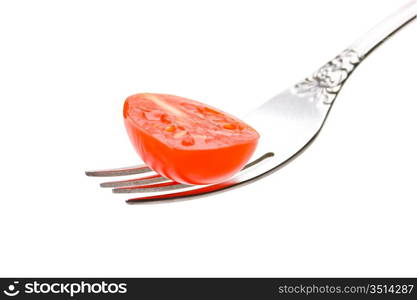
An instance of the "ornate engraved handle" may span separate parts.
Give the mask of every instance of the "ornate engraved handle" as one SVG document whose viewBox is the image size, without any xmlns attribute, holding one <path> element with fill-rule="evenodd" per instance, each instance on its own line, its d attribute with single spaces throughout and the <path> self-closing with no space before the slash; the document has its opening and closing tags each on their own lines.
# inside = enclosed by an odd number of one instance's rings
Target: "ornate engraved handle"
<svg viewBox="0 0 417 300">
<path fill-rule="evenodd" d="M 346 80 L 359 63 L 369 54 L 392 35 L 416 18 L 417 1 L 413 0 L 389 16 L 372 29 L 348 48 L 333 59 L 320 68 L 309 77 L 298 83 L 294 87 L 295 93 L 303 97 L 306 97 L 312 101 L 325 104 L 332 104 L 338 93 Z"/>
<path fill-rule="evenodd" d="M 294 87 L 297 94 L 308 97 L 310 100 L 320 102 L 326 104 L 331 104 L 336 97 L 343 84 L 350 74 L 359 63 L 361 60 L 357 52 L 352 49 L 347 49 L 319 69 L 309 77 L 298 83 Z"/>
</svg>

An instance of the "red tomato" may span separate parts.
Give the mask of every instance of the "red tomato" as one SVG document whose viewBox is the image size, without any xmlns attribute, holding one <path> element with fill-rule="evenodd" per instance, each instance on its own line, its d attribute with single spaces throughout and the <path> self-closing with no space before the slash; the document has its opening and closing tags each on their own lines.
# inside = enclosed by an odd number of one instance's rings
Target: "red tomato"
<svg viewBox="0 0 417 300">
<path fill-rule="evenodd" d="M 159 174 L 180 183 L 205 185 L 223 181 L 242 169 L 253 153 L 256 147 L 260 135 L 251 127 L 235 117 L 202 103 L 177 96 L 160 94 L 137 94 L 127 98 L 124 105 L 124 121 L 129 136 L 136 150 L 146 164 Z"/>
</svg>

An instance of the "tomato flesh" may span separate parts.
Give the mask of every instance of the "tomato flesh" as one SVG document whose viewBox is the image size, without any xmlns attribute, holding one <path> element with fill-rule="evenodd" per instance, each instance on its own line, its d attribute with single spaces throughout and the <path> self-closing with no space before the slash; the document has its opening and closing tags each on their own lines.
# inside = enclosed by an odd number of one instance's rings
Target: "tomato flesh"
<svg viewBox="0 0 417 300">
<path fill-rule="evenodd" d="M 180 183 L 205 185 L 223 181 L 242 169 L 254 152 L 260 135 L 251 127 L 239 119 L 217 109 L 193 100 L 171 95 L 146 93 L 133 95 L 127 98 L 124 104 L 124 120 L 127 131 L 133 145 L 142 159 L 148 166 L 161 175 Z"/>
</svg>

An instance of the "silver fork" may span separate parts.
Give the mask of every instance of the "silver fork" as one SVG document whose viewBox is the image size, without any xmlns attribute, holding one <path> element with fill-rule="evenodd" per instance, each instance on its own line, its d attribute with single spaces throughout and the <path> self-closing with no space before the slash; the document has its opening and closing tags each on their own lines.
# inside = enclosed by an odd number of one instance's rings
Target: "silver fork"
<svg viewBox="0 0 417 300">
<path fill-rule="evenodd" d="M 170 200 L 199 197 L 232 189 L 257 180 L 274 172 L 295 158 L 312 143 L 320 131 L 337 96 L 347 79 L 364 58 L 388 38 L 416 18 L 416 0 L 413 0 L 392 14 L 345 50 L 320 68 L 315 73 L 276 96 L 243 118 L 260 133 L 261 139 L 251 162 L 246 165 L 238 174 L 223 182 L 205 186 L 195 186 L 180 184 L 156 174 L 147 165 L 96 171 L 86 171 L 87 176 L 121 176 L 148 173 L 148 176 L 125 180 L 113 181 L 101 183 L 101 187 L 112 187 L 114 193 L 148 193 L 143 196 L 127 200 L 127 203 L 137 203 L 148 201 Z"/>
</svg>

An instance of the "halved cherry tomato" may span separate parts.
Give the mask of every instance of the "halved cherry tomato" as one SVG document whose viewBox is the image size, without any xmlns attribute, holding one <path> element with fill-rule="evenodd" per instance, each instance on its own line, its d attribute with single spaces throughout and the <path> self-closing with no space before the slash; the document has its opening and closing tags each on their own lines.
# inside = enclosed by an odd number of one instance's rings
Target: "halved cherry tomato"
<svg viewBox="0 0 417 300">
<path fill-rule="evenodd" d="M 136 150 L 146 164 L 158 173 L 177 182 L 188 184 L 209 184 L 222 181 L 230 177 L 241 169 L 253 154 L 260 135 L 251 127 L 235 117 L 212 107 L 196 101 L 172 95 L 152 94 L 137 94 L 127 98 L 124 105 L 124 121 L 129 136 Z"/>
</svg>

